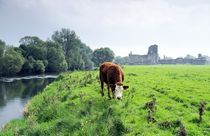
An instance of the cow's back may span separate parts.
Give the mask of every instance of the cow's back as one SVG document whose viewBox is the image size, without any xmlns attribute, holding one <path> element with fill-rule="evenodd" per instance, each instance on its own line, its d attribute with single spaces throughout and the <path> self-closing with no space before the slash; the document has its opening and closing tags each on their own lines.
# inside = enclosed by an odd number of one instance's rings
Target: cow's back
<svg viewBox="0 0 210 136">
<path fill-rule="evenodd" d="M 100 69 L 100 80 L 102 80 L 106 83 L 108 83 L 108 82 L 112 84 L 114 84 L 118 82 L 123 82 L 124 78 L 124 75 L 121 68 L 120 67 L 120 66 L 111 62 L 103 62 L 105 63 L 101 64 Z"/>
<path fill-rule="evenodd" d="M 108 68 L 112 65 L 112 62 L 105 62 L 101 64 L 100 67 L 100 80 L 104 81 L 106 84 L 108 82 L 107 77 L 107 72 Z"/>
</svg>

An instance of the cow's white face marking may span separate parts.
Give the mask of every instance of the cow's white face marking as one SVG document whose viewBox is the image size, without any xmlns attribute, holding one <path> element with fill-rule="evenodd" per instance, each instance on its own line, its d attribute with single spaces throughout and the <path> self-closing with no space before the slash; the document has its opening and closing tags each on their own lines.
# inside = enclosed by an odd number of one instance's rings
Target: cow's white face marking
<svg viewBox="0 0 210 136">
<path fill-rule="evenodd" d="M 115 99 L 121 99 L 123 94 L 123 89 L 124 91 L 122 84 L 121 86 L 116 84 L 115 90 L 114 95 L 115 93 Z"/>
</svg>

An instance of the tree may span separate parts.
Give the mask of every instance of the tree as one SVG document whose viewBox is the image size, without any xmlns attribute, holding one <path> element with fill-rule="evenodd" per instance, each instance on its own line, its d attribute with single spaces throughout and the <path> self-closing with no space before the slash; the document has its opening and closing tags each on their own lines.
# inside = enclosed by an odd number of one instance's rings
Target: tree
<svg viewBox="0 0 210 136">
<path fill-rule="evenodd" d="M 24 63 L 24 59 L 22 55 L 23 54 L 21 54 L 17 52 L 12 48 L 8 48 L 10 49 L 6 50 L 5 54 L 2 59 L 2 69 L 3 73 L 2 74 L 6 76 L 9 76 L 17 74 L 19 72 L 20 72 L 21 69 Z"/>
<path fill-rule="evenodd" d="M 6 43 L 5 45 L 5 41 L 4 43 L 1 39 L 0 42 L 0 59 L 2 57 L 5 49 Z"/>
<path fill-rule="evenodd" d="M 31 56 L 36 60 L 43 60 L 43 62 L 46 58 L 47 51 L 46 46 L 45 46 L 43 41 L 37 37 L 33 36 L 26 36 L 22 38 L 21 37 L 20 44 L 20 50 L 21 50 L 24 57 L 27 58 L 30 56 Z"/>
<path fill-rule="evenodd" d="M 2 75 L 3 71 L 2 72 L 3 67 L 3 65 L 2 67 L 3 62 L 2 58 L 4 53 L 5 47 L 6 46 L 5 41 L 4 43 L 1 39 L 0 41 L 0 75 Z"/>
<path fill-rule="evenodd" d="M 39 74 L 41 74 L 45 72 L 45 67 L 43 61 L 40 60 L 36 60 L 34 63 L 34 73 Z"/>
<path fill-rule="evenodd" d="M 126 57 L 122 57 L 119 56 L 115 57 L 114 61 L 115 63 L 123 65 L 126 64 Z"/>
<path fill-rule="evenodd" d="M 112 62 L 114 58 L 114 53 L 111 49 L 106 47 L 107 48 L 101 48 L 94 50 L 93 55 L 92 61 L 94 62 L 95 66 L 98 66 L 102 63 L 106 61 L 108 61 Z"/>
<path fill-rule="evenodd" d="M 0 77 L 3 73 L 3 59 L 4 58 L 0 57 Z"/>
<path fill-rule="evenodd" d="M 20 46 L 9 49 L 9 50 L 5 49 L 5 43 L 0 40 L 0 75 L 5 74 L 3 75 L 25 74 L 39 74 L 45 72 L 60 72 L 68 70 L 89 70 L 93 68 L 93 64 L 92 59 L 93 52 L 90 47 L 83 43 L 81 41 L 74 31 L 67 29 L 61 29 L 61 31 L 56 31 L 52 36 L 52 41 L 42 41 L 39 37 L 35 36 L 25 36 L 19 40 Z"/>
<path fill-rule="evenodd" d="M 84 44 L 81 41 L 74 31 L 72 31 L 68 29 L 61 29 L 61 31 L 56 31 L 52 36 L 53 41 L 59 44 L 63 50 L 66 61 L 68 65 L 68 70 L 79 70 L 83 69 L 90 67 L 91 67 L 91 62 L 90 55 L 86 54 L 85 49 L 89 48 Z M 87 67 L 86 66 L 87 64 Z"/>
<path fill-rule="evenodd" d="M 84 68 L 85 70 L 89 70 L 93 69 L 93 65 L 94 65 L 91 59 L 89 58 L 85 55 L 83 56 L 84 64 Z"/>
<path fill-rule="evenodd" d="M 24 74 L 32 74 L 33 72 L 33 67 L 34 69 L 33 63 L 32 63 L 28 60 L 26 60 L 22 68 L 21 73 Z"/>
<path fill-rule="evenodd" d="M 73 50 L 69 51 L 68 58 L 67 56 L 66 60 L 68 64 L 68 69 L 72 71 L 75 70 L 79 70 L 84 69 L 84 62 L 80 53 L 78 49 Z"/>
<path fill-rule="evenodd" d="M 20 73 L 23 74 L 33 74 L 34 70 L 34 66 L 35 60 L 34 61 L 33 57 L 30 56 L 29 58 L 25 60 L 25 63 L 24 63 Z"/>
<path fill-rule="evenodd" d="M 33 45 L 39 45 L 43 43 L 44 42 L 40 39 L 38 38 L 40 37 L 32 36 L 26 36 L 22 38 L 21 38 L 19 42 L 21 46 L 22 45 L 26 45 L 24 46 Z"/>
<path fill-rule="evenodd" d="M 62 31 L 54 31 L 56 32 L 52 35 L 52 39 L 56 42 L 59 43 L 62 48 L 64 52 L 64 55 L 67 56 L 69 50 L 73 48 L 74 48 L 74 47 L 77 43 L 78 45 L 79 39 L 74 31 L 72 31 L 68 29 L 63 28 L 63 29 L 60 30 Z"/>
<path fill-rule="evenodd" d="M 30 56 L 34 56 L 32 57 L 36 60 L 43 60 L 44 61 L 46 59 L 47 55 L 47 47 L 46 49 L 45 45 L 41 44 L 42 45 L 33 45 L 29 46 Z"/>
<path fill-rule="evenodd" d="M 67 69 L 67 63 L 64 56 L 63 52 L 60 46 L 57 44 L 51 41 L 47 41 L 49 42 L 46 42 L 47 50 L 47 62 L 48 60 L 47 71 L 50 72 L 59 72 L 66 71 Z"/>
<path fill-rule="evenodd" d="M 22 38 L 21 38 L 19 42 L 20 42 L 19 52 L 20 50 L 23 56 L 24 56 L 26 60 L 21 71 L 22 74 L 26 74 L 24 73 L 31 74 L 39 74 L 44 72 L 48 64 L 47 57 L 47 49 L 43 41 L 37 37 L 35 36 L 26 36 Z M 44 64 L 44 68 L 43 66 Z"/>
<path fill-rule="evenodd" d="M 84 69 L 87 70 L 91 70 L 93 67 L 93 63 L 91 59 L 92 59 L 92 57 L 93 51 L 89 48 L 91 47 L 89 47 L 84 44 L 82 44 L 81 49 L 82 58 L 84 62 Z"/>
</svg>

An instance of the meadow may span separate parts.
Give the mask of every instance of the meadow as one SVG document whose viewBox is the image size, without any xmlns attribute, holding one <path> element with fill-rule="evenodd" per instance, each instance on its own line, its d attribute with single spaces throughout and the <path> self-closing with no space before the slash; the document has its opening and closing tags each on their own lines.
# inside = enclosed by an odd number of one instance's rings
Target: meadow
<svg viewBox="0 0 210 136">
<path fill-rule="evenodd" d="M 33 136 L 42 135 L 55 135 L 108 136 L 118 136 L 122 135 L 133 136 L 137 135 L 152 136 L 169 136 L 186 134 L 189 136 L 206 136 L 210 135 L 210 66 L 175 65 L 166 65 L 164 66 L 159 65 L 155 66 L 124 66 L 123 70 L 125 74 L 125 79 L 124 84 L 129 85 L 129 89 L 125 91 L 122 100 L 108 100 L 107 90 L 105 87 L 105 95 L 103 98 L 100 93 L 100 85 L 98 77 L 98 70 L 92 71 L 81 71 L 70 73 L 64 73 L 60 75 L 58 79 L 44 89 L 44 91 L 36 96 L 29 102 L 24 110 L 24 118 L 12 121 L 5 125 L 3 130 L 0 135 L 28 135 Z M 202 114 L 202 120 L 199 119 L 199 111 L 200 103 L 203 103 L 204 106 Z M 155 99 L 157 101 L 151 101 Z"/>
</svg>

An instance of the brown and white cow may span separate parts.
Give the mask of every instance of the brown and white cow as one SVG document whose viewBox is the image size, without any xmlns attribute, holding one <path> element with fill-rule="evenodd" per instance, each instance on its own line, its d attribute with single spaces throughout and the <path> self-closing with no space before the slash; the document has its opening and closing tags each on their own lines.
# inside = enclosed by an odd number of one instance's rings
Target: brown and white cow
<svg viewBox="0 0 210 136">
<path fill-rule="evenodd" d="M 105 62 L 100 65 L 100 73 L 99 73 L 101 85 L 101 93 L 103 97 L 104 95 L 104 81 L 107 85 L 108 93 L 108 95 L 111 100 L 110 89 L 111 87 L 113 98 L 118 99 L 122 99 L 123 91 L 124 90 L 128 89 L 128 86 L 123 86 L 124 76 L 124 74 L 120 66 L 111 62 Z"/>
</svg>

